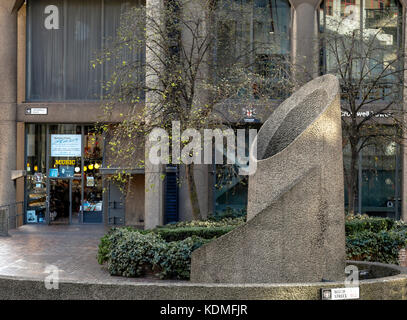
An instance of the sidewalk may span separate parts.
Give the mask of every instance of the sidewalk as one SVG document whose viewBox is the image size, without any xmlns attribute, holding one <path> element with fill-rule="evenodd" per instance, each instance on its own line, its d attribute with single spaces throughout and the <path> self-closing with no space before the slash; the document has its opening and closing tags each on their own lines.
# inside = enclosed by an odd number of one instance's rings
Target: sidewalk
<svg viewBox="0 0 407 320">
<path fill-rule="evenodd" d="M 44 279 L 48 274 L 44 273 L 46 267 L 51 265 L 56 266 L 59 270 L 59 276 L 62 281 L 66 280 L 81 281 L 96 283 L 104 283 L 161 281 L 157 279 L 112 277 L 102 266 L 98 264 L 96 257 L 100 238 L 107 232 L 107 228 L 103 225 L 57 225 L 53 226 L 43 225 L 25 225 L 17 229 L 9 231 L 11 237 L 0 237 L 0 276 L 36 279 Z"/>
</svg>

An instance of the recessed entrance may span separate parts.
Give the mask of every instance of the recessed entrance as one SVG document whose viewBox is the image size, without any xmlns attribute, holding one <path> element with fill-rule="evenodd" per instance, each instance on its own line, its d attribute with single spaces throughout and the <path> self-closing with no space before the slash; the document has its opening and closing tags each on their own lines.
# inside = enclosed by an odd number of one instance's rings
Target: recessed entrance
<svg viewBox="0 0 407 320">
<path fill-rule="evenodd" d="M 50 179 L 49 190 L 49 224 L 70 224 L 72 215 L 71 208 L 71 181 L 67 179 Z"/>
<path fill-rule="evenodd" d="M 103 147 L 104 143 L 103 136 L 91 125 L 59 124 L 51 124 L 45 125 L 33 124 L 27 126 L 27 152 L 26 165 L 27 171 L 26 190 L 26 223 L 72 224 L 83 223 L 103 223 L 103 181 L 100 169 L 103 164 Z"/>
<path fill-rule="evenodd" d="M 48 220 L 50 224 L 63 224 L 80 223 L 81 201 L 81 179 L 50 179 L 49 186 L 49 195 Z"/>
</svg>

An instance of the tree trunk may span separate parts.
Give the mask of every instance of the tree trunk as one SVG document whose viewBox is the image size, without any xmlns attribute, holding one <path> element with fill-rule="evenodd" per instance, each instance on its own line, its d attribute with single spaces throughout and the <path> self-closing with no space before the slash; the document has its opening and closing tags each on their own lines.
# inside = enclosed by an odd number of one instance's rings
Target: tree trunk
<svg viewBox="0 0 407 320">
<path fill-rule="evenodd" d="M 349 213 L 355 213 L 355 207 L 356 193 L 358 190 L 357 186 L 358 178 L 357 180 L 358 172 L 358 154 L 356 146 L 351 146 L 351 164 L 350 169 L 348 173 L 347 185 L 348 191 L 348 209 Z"/>
<path fill-rule="evenodd" d="M 194 176 L 194 164 L 188 164 L 190 165 L 186 165 L 186 172 L 187 182 L 190 200 L 192 209 L 193 219 L 196 220 L 200 220 L 201 218 L 201 214 L 198 201 L 197 190 L 195 181 Z"/>
</svg>

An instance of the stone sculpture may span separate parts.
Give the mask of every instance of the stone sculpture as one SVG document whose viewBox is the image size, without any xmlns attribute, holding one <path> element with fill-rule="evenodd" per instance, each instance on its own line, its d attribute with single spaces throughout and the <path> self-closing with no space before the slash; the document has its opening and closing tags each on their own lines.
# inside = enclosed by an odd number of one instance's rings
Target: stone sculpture
<svg viewBox="0 0 407 320">
<path fill-rule="evenodd" d="M 257 161 L 257 170 L 249 179 L 248 208 L 247 222 L 229 233 L 207 244 L 193 252 L 191 266 L 191 281 L 196 282 L 223 283 L 282 283 L 332 281 L 344 280 L 345 255 L 344 203 L 342 139 L 339 85 L 337 78 L 330 74 L 315 79 L 302 87 L 276 109 L 261 128 L 257 136 L 257 157 L 251 152 L 251 161 Z"/>
</svg>

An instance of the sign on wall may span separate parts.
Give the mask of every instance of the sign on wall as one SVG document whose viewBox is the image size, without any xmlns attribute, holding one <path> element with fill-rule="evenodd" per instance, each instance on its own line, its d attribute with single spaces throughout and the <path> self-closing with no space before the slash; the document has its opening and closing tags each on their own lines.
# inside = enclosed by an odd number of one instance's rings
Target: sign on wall
<svg viewBox="0 0 407 320">
<path fill-rule="evenodd" d="M 80 134 L 72 134 L 74 135 L 66 134 L 56 134 L 51 136 L 51 157 L 81 157 L 81 151 L 82 147 L 81 140 L 82 138 Z"/>
</svg>

